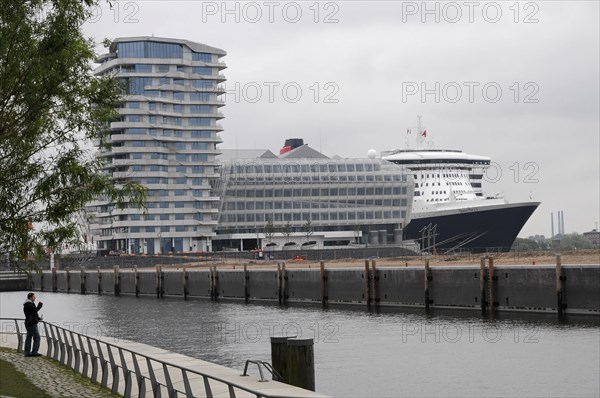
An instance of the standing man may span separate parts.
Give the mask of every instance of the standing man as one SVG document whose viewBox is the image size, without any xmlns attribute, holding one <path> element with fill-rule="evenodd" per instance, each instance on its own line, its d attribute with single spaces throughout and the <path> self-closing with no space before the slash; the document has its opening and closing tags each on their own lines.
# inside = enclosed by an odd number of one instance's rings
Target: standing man
<svg viewBox="0 0 600 398">
<path fill-rule="evenodd" d="M 27 332 L 25 343 L 25 356 L 33 357 L 42 356 L 38 352 L 40 344 L 40 336 L 38 328 L 38 323 L 41 318 L 38 314 L 44 304 L 40 301 L 36 307 L 35 303 L 36 297 L 34 293 L 28 293 L 27 298 L 23 306 L 23 310 L 25 315 L 25 324 Z M 33 337 L 33 347 L 30 345 Z"/>
</svg>

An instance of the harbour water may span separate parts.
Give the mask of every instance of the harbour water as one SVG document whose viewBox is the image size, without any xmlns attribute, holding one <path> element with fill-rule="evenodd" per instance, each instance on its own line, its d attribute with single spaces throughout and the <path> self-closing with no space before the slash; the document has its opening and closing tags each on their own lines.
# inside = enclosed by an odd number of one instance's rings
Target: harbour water
<svg viewBox="0 0 600 398">
<path fill-rule="evenodd" d="M 42 313 L 45 320 L 89 334 L 134 340 L 242 370 L 245 359 L 270 360 L 269 336 L 292 335 L 315 339 L 316 391 L 333 396 L 433 396 L 438 397 L 475 396 L 600 396 L 600 319 L 597 315 L 592 317 L 570 317 L 564 322 L 558 322 L 555 315 L 535 315 L 503 314 L 494 320 L 484 319 L 472 312 L 437 312 L 428 316 L 421 310 L 399 310 L 370 313 L 363 308 L 335 307 L 324 310 L 319 307 L 294 305 L 286 308 L 275 305 L 228 303 L 217 303 L 201 300 L 165 299 L 66 294 L 38 292 L 38 299 L 44 302 Z M 0 317 L 21 317 L 25 292 L 0 292 Z M 3 330 L 10 326 L 4 323 Z"/>
</svg>

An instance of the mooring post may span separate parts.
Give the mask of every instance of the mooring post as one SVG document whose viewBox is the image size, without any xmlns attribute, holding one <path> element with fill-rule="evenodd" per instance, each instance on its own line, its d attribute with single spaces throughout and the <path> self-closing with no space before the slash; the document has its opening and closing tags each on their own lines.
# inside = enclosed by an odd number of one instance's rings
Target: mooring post
<svg viewBox="0 0 600 398">
<path fill-rule="evenodd" d="M 371 293 L 374 304 L 377 308 L 379 306 L 379 302 L 380 300 L 378 292 L 378 279 L 379 281 L 376 265 L 376 261 L 372 259 L 371 264 L 372 269 L 371 284 Z"/>
<path fill-rule="evenodd" d="M 327 289 L 327 276 L 325 268 L 325 264 L 324 261 L 320 261 L 320 268 L 321 290 L 321 297 L 322 305 L 323 307 L 327 307 L 328 296 Z"/>
<path fill-rule="evenodd" d="M 138 297 L 139 297 L 139 278 L 138 269 L 137 265 L 134 265 L 134 274 L 135 292 L 135 296 Z"/>
<path fill-rule="evenodd" d="M 247 264 L 244 264 L 243 266 L 244 278 L 244 299 L 246 304 L 250 303 L 249 302 L 249 297 L 248 284 L 249 276 L 247 268 Z"/>
<path fill-rule="evenodd" d="M 209 286 L 210 300 L 213 301 L 215 300 L 214 295 L 214 281 L 213 268 L 213 264 L 210 264 L 209 267 Z"/>
<path fill-rule="evenodd" d="M 494 259 L 491 255 L 488 260 L 489 261 L 489 265 L 488 269 L 489 273 L 488 280 L 488 295 L 489 293 L 488 305 L 490 310 L 490 314 L 493 314 L 495 312 L 495 308 L 498 306 L 498 302 L 496 300 L 496 288 L 495 283 L 496 279 L 494 265 Z"/>
<path fill-rule="evenodd" d="M 364 273 L 365 289 L 364 295 L 365 297 L 365 301 L 367 305 L 367 308 L 370 309 L 371 303 L 371 294 L 370 277 L 369 260 L 365 260 L 365 269 Z"/>
<path fill-rule="evenodd" d="M 86 275 L 85 268 L 83 265 L 80 270 L 81 274 L 80 281 L 80 294 L 85 294 L 86 279 Z"/>
<path fill-rule="evenodd" d="M 71 289 L 70 274 L 70 267 L 66 267 L 66 271 L 67 287 L 67 293 L 69 293 Z"/>
<path fill-rule="evenodd" d="M 289 337 L 271 337 L 271 364 L 273 368 L 283 379 L 285 382 L 286 374 L 286 363 L 287 341 Z M 275 375 L 273 375 L 273 380 L 275 380 Z"/>
<path fill-rule="evenodd" d="M 161 266 L 157 264 L 156 269 L 155 285 L 156 291 L 156 297 L 159 298 L 161 297 L 161 292 L 162 288 L 161 283 L 161 275 L 162 273 Z"/>
<path fill-rule="evenodd" d="M 314 343 L 313 339 L 297 339 L 295 337 L 271 337 L 271 360 L 273 368 L 283 379 L 283 382 L 295 386 L 313 391 L 315 391 L 314 349 Z"/>
<path fill-rule="evenodd" d="M 282 262 L 282 270 L 281 268 L 282 274 L 282 289 L 283 301 L 284 305 L 286 305 L 288 301 L 289 295 L 288 296 L 287 277 L 286 266 L 285 262 Z"/>
<path fill-rule="evenodd" d="M 313 339 L 288 339 L 287 344 L 286 363 L 287 361 L 285 381 L 288 384 L 309 390 L 315 391 L 314 347 L 314 343 Z"/>
<path fill-rule="evenodd" d="M 277 287 L 278 301 L 281 306 L 282 303 L 282 283 L 281 266 L 281 262 L 277 262 Z"/>
<path fill-rule="evenodd" d="M 184 300 L 187 300 L 189 292 L 189 288 L 188 273 L 186 267 L 183 267 L 182 278 L 183 290 Z"/>
<path fill-rule="evenodd" d="M 214 301 L 218 301 L 219 295 L 219 278 L 216 264 L 214 264 L 213 267 L 213 291 Z"/>
<path fill-rule="evenodd" d="M 99 266 L 97 267 L 98 277 L 98 295 L 101 295 L 102 293 L 102 278 L 101 267 Z"/>
<path fill-rule="evenodd" d="M 118 266 L 114 266 L 114 295 L 118 297 L 119 295 L 120 297 L 120 275 L 119 266 L 117 265 Z"/>
<path fill-rule="evenodd" d="M 563 291 L 565 278 L 563 274 L 562 264 L 561 260 L 561 256 L 559 253 L 556 257 L 556 284 L 557 306 L 558 316 L 563 318 L 563 310 L 565 306 L 564 303 L 564 295 Z"/>
<path fill-rule="evenodd" d="M 429 258 L 425 259 L 424 276 L 424 284 L 425 306 L 426 312 L 430 312 L 430 283 L 431 279 L 430 270 Z"/>
<path fill-rule="evenodd" d="M 486 260 L 484 256 L 480 256 L 480 272 L 479 276 L 480 290 L 480 301 L 481 313 L 485 315 L 486 309 L 486 269 L 485 264 L 486 266 Z"/>
<path fill-rule="evenodd" d="M 51 282 L 52 280 L 52 292 L 56 292 L 57 290 L 57 278 L 56 267 L 55 267 L 51 270 L 52 273 L 51 278 L 52 276 Z"/>
</svg>

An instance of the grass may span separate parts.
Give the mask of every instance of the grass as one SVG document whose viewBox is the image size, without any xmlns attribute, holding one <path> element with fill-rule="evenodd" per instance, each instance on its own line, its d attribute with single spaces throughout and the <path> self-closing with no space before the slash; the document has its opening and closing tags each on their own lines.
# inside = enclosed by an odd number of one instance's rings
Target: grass
<svg viewBox="0 0 600 398">
<path fill-rule="evenodd" d="M 0 360 L 0 395 L 19 398 L 24 397 L 52 398 L 53 397 L 30 382 L 24 374 L 16 369 L 14 365 L 4 360 Z"/>
<path fill-rule="evenodd" d="M 24 373 L 19 371 L 9 362 L 0 359 L 0 396 L 6 396 L 18 398 L 41 397 L 41 398 L 52 397 L 29 381 Z M 35 359 L 37 361 L 47 361 L 57 367 L 73 381 L 105 397 L 117 397 L 121 395 L 112 394 L 110 388 L 103 388 L 98 384 L 93 383 L 88 379 L 77 373 L 71 369 L 47 357 L 43 356 Z M 0 351 L 15 353 L 18 351 L 5 347 L 0 347 Z"/>
</svg>

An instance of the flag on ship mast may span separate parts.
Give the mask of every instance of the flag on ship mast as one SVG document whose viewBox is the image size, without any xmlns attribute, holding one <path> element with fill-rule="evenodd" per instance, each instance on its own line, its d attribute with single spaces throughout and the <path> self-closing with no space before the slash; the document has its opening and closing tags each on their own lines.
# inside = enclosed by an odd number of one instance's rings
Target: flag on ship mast
<svg viewBox="0 0 600 398">
<path fill-rule="evenodd" d="M 426 130 L 423 130 L 423 132 L 421 134 L 422 137 L 426 137 Z"/>
</svg>

